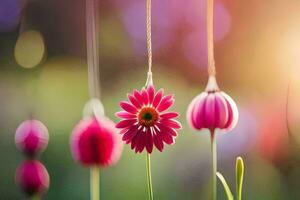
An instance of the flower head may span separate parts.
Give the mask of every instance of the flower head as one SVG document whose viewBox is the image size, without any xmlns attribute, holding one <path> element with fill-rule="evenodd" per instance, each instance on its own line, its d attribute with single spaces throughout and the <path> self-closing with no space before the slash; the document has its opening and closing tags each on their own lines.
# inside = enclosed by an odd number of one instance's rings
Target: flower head
<svg viewBox="0 0 300 200">
<path fill-rule="evenodd" d="M 205 92 L 203 92 L 194 98 L 188 108 L 187 115 L 188 121 L 193 128 L 197 130 L 206 129 L 213 131 L 217 128 L 226 131 L 228 131 L 234 128 L 237 123 L 238 119 L 238 111 L 237 107 L 235 103 L 230 96 L 225 93 L 220 91 L 216 83 L 215 77 L 211 76 Z"/>
<path fill-rule="evenodd" d="M 17 168 L 16 173 L 16 182 L 26 194 L 30 195 L 41 194 L 45 192 L 48 189 L 49 185 L 49 176 L 47 171 L 43 164 L 38 161 L 34 160 L 29 160 L 25 161 Z"/>
<path fill-rule="evenodd" d="M 177 129 L 181 129 L 181 124 L 174 119 L 179 115 L 175 112 L 167 112 L 166 110 L 172 106 L 174 102 L 173 95 L 163 96 L 163 89 L 161 89 L 155 93 L 154 85 L 150 85 L 146 90 L 145 88 L 140 91 L 134 89 L 133 94 L 128 94 L 129 101 L 123 101 L 119 104 L 124 111 L 117 112 L 115 115 L 123 119 L 115 126 L 121 129 L 122 138 L 127 144 L 131 143 L 131 148 L 135 150 L 136 153 L 141 153 L 146 148 L 147 152 L 151 154 L 154 144 L 159 151 L 162 151 L 164 147 L 164 143 L 172 145 L 177 135 Z"/>
<path fill-rule="evenodd" d="M 116 130 L 115 125 L 112 121 L 106 118 L 98 119 L 95 117 L 89 117 L 91 118 L 81 120 L 75 127 L 72 133 L 71 138 L 71 149 L 74 159 L 80 162 L 81 164 L 90 166 L 92 165 L 96 165 L 104 167 L 110 166 L 116 163 L 119 159 L 121 155 L 123 147 L 120 136 L 118 135 Z"/>
<path fill-rule="evenodd" d="M 33 156 L 44 151 L 48 144 L 49 134 L 48 136 L 48 131 L 45 125 L 41 122 L 37 120 L 26 120 L 20 124 L 16 131 L 15 138 L 15 142 L 18 149 L 19 149 L 28 156 L 32 157 Z"/>
</svg>

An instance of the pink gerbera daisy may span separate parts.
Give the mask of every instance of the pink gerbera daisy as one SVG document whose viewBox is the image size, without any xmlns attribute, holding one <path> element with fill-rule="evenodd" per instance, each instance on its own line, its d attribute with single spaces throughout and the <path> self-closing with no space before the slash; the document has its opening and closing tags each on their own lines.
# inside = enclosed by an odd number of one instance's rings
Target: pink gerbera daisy
<svg viewBox="0 0 300 200">
<path fill-rule="evenodd" d="M 164 143 L 172 145 L 177 135 L 177 129 L 181 129 L 181 124 L 174 119 L 179 116 L 177 112 L 166 112 L 173 105 L 174 101 L 173 95 L 163 96 L 163 89 L 161 89 L 156 93 L 153 85 L 148 86 L 150 87 L 144 88 L 140 91 L 134 89 L 133 94 L 128 94 L 129 101 L 123 101 L 119 104 L 124 111 L 117 112 L 115 115 L 123 119 L 115 127 L 122 129 L 120 134 L 123 134 L 123 140 L 127 144 L 131 143 L 131 149 L 135 149 L 135 153 L 141 153 L 146 148 L 147 152 L 151 154 L 154 144 L 159 151 L 162 151 L 164 147 Z"/>
</svg>

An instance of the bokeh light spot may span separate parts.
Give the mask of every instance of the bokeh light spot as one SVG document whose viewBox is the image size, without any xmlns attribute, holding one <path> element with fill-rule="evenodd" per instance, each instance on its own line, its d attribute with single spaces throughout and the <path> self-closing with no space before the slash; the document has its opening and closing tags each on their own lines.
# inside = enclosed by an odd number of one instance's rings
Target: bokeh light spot
<svg viewBox="0 0 300 200">
<path fill-rule="evenodd" d="M 27 31 L 22 33 L 19 37 L 16 44 L 15 49 L 15 53 L 14 51 L 16 61 L 19 65 L 25 68 L 32 68 L 36 66 L 41 63 L 44 57 L 45 51 L 45 45 L 43 37 L 41 33 L 37 31 L 34 31 L 30 30 L 32 31 Z"/>
</svg>

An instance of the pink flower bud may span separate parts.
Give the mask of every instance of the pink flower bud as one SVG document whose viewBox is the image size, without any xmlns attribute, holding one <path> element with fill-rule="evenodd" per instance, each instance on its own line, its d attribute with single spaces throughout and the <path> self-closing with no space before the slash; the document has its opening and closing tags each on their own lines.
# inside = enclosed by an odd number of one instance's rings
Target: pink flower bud
<svg viewBox="0 0 300 200">
<path fill-rule="evenodd" d="M 48 144 L 49 134 L 48 136 L 48 131 L 45 125 L 41 122 L 37 120 L 28 120 L 23 122 L 22 122 L 16 130 L 15 141 L 17 148 L 28 156 L 32 157 L 33 156 L 37 155 L 39 153 L 43 152 L 46 148 Z"/>
<path fill-rule="evenodd" d="M 206 91 L 202 93 L 195 97 L 189 106 L 187 114 L 188 122 L 195 130 L 208 129 L 213 132 L 217 128 L 225 131 L 229 131 L 233 129 L 237 123 L 238 119 L 238 110 L 236 105 L 232 98 L 225 93 L 220 91 L 216 83 L 215 77 L 210 77 L 209 82 L 207 86 Z"/>
<path fill-rule="evenodd" d="M 106 118 L 99 119 L 93 118 L 85 119 L 81 120 L 75 127 L 72 133 L 71 138 L 71 149 L 74 159 L 78 161 L 82 164 L 87 166 L 96 165 L 103 167 L 107 167 L 112 165 L 116 163 L 119 159 L 121 155 L 123 149 L 123 145 L 121 141 L 121 137 L 118 133 L 114 123 L 110 120 Z"/>
<path fill-rule="evenodd" d="M 49 187 L 49 176 L 47 171 L 43 164 L 38 161 L 34 160 L 28 160 L 26 161 L 25 161 L 17 168 L 16 173 L 16 182 L 26 194 L 31 195 L 41 194 L 45 192 Z"/>
</svg>

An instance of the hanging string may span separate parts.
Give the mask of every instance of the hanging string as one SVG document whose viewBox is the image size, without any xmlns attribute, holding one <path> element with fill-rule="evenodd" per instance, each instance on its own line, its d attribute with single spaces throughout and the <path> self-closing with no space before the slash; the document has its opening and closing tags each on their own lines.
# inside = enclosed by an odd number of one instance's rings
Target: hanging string
<svg viewBox="0 0 300 200">
<path fill-rule="evenodd" d="M 87 36 L 86 34 L 87 42 L 87 54 L 88 74 L 89 90 L 91 99 L 92 98 L 100 98 L 100 79 L 99 74 L 100 76 L 99 67 L 99 49 L 98 28 L 98 18 L 99 14 L 98 9 L 98 5 L 97 0 L 86 0 L 86 26 Z"/>
<path fill-rule="evenodd" d="M 22 11 L 22 12 L 19 28 L 19 37 L 24 31 L 25 33 L 26 25 L 26 10 L 27 6 L 25 6 Z"/>
<path fill-rule="evenodd" d="M 208 57 L 208 72 L 209 76 L 215 76 L 216 74 L 215 62 L 214 57 L 214 46 L 213 27 L 213 23 L 214 19 L 213 16 L 214 0 L 207 0 L 207 39 Z"/>
<path fill-rule="evenodd" d="M 39 83 L 42 72 L 42 70 L 40 69 L 36 69 L 36 65 L 35 67 L 26 69 L 26 85 L 25 83 L 26 89 L 26 94 L 27 98 L 26 102 L 27 102 L 26 108 L 28 115 L 29 118 L 31 119 L 35 117 L 36 117 L 36 107 L 38 100 L 37 101 L 38 95 L 37 95 L 39 88 Z M 28 10 L 30 7 L 32 2 L 23 2 L 23 8 L 22 8 L 20 21 L 18 33 L 18 40 L 22 35 L 22 34 L 31 29 L 32 29 L 32 24 L 30 24 L 30 20 L 28 18 Z M 18 64 L 23 67 L 25 66 Z M 16 56 L 15 54 L 15 58 L 16 60 Z"/>
<path fill-rule="evenodd" d="M 147 79 L 145 87 L 147 88 L 149 85 L 153 85 L 152 72 L 152 53 L 151 26 L 151 4 L 152 4 L 151 0 L 147 0 L 146 7 L 146 29 L 147 43 L 148 63 L 148 68 Z M 151 154 L 147 153 L 146 158 L 146 168 L 147 176 L 148 194 L 148 198 L 149 200 L 153 200 L 154 199 L 153 194 L 152 180 L 151 173 L 151 164 L 150 155 Z"/>
<path fill-rule="evenodd" d="M 152 32 L 151 27 L 152 26 L 151 21 L 151 14 L 152 8 L 151 4 L 152 4 L 151 0 L 147 0 L 146 11 L 147 9 L 146 18 L 146 26 L 147 44 L 148 62 L 148 75 L 146 83 L 146 86 L 150 85 L 148 84 L 153 84 L 152 75 L 152 34 L 151 36 Z"/>
</svg>

